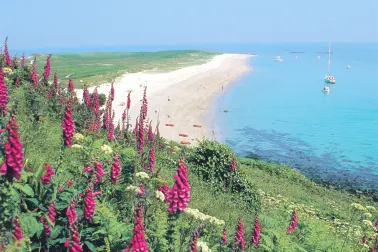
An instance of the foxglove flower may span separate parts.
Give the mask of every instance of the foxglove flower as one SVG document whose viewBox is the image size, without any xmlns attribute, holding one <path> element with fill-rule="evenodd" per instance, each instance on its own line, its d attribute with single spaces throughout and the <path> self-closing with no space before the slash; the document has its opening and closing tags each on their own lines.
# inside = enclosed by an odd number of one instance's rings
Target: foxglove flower
<svg viewBox="0 0 378 252">
<path fill-rule="evenodd" d="M 35 64 L 33 64 L 31 78 L 34 84 L 34 87 L 37 88 L 38 88 L 38 84 L 39 80 L 38 81 L 38 76 L 35 66 Z"/>
<path fill-rule="evenodd" d="M 142 215 L 143 210 L 140 206 L 135 209 L 134 217 L 135 215 L 134 227 L 133 232 L 133 236 L 128 247 L 125 250 L 125 252 L 135 252 L 139 251 L 148 252 L 148 244 L 145 239 L 145 235 L 144 231 L 145 229 L 143 221 L 143 213 Z"/>
<path fill-rule="evenodd" d="M 154 140 L 154 135 L 152 131 L 152 127 L 153 126 L 149 125 L 148 134 L 148 139 L 151 144 Z"/>
<path fill-rule="evenodd" d="M 76 205 L 76 201 L 74 200 L 73 199 L 69 207 L 67 208 L 66 213 L 67 218 L 68 222 L 68 225 L 69 227 L 72 226 L 73 223 L 76 222 L 77 218 Z"/>
<path fill-rule="evenodd" d="M 49 55 L 46 61 L 46 66 L 45 64 L 44 70 L 43 77 L 44 75 L 44 80 L 47 82 L 49 78 L 51 69 L 51 65 L 50 58 L 51 60 L 51 55 Z"/>
<path fill-rule="evenodd" d="M 72 146 L 72 142 L 73 136 L 75 132 L 75 128 L 72 113 L 71 104 L 67 104 L 66 106 L 65 117 L 62 123 L 62 125 L 64 141 L 65 146 L 70 147 Z"/>
<path fill-rule="evenodd" d="M 55 90 L 56 93 L 59 89 L 58 78 L 56 72 L 54 74 L 53 87 Z"/>
<path fill-rule="evenodd" d="M 73 82 L 71 77 L 69 80 L 68 86 L 68 90 L 69 92 L 73 92 L 74 91 L 74 87 Z"/>
<path fill-rule="evenodd" d="M 155 155 L 155 147 L 153 144 L 150 149 L 149 158 L 149 163 L 150 171 L 152 172 L 154 171 Z"/>
<path fill-rule="evenodd" d="M 15 241 L 19 241 L 23 239 L 24 238 L 23 234 L 23 230 L 22 230 L 20 221 L 18 217 L 16 217 L 16 220 L 11 222 L 14 222 L 14 227 L 13 240 Z"/>
<path fill-rule="evenodd" d="M 193 234 L 191 238 L 190 245 L 190 251 L 193 252 L 197 252 L 197 246 L 198 238 L 200 234 L 197 230 L 193 233 Z"/>
<path fill-rule="evenodd" d="M 258 217 L 256 217 L 254 229 L 252 239 L 252 241 L 254 245 L 258 246 L 260 239 L 261 227 L 259 222 Z"/>
<path fill-rule="evenodd" d="M 45 167 L 45 176 L 44 174 L 41 178 L 42 185 L 43 184 L 45 185 L 50 184 L 51 180 L 51 176 L 54 176 L 55 174 L 50 164 L 45 163 L 44 165 Z"/>
<path fill-rule="evenodd" d="M 15 85 L 17 89 L 18 87 L 19 89 L 20 84 L 20 80 L 19 77 L 16 77 Z"/>
<path fill-rule="evenodd" d="M 4 81 L 4 73 L 0 65 L 0 114 L 7 111 L 7 105 L 9 100 L 8 95 L 8 88 Z"/>
<path fill-rule="evenodd" d="M 130 95 L 131 91 L 128 92 L 127 101 L 127 110 L 129 110 L 131 105 L 131 100 Z"/>
<path fill-rule="evenodd" d="M 47 220 L 46 219 L 44 215 L 40 218 L 40 220 L 43 224 L 45 236 L 48 237 L 51 235 L 51 230 Z"/>
<path fill-rule="evenodd" d="M 24 68 L 25 64 L 25 57 L 23 52 L 21 60 L 21 67 Z"/>
<path fill-rule="evenodd" d="M 4 176 L 7 174 L 7 167 L 5 162 L 3 162 L 0 166 L 0 173 L 3 177 Z"/>
<path fill-rule="evenodd" d="M 4 47 L 5 63 L 4 61 L 5 65 L 10 66 L 11 66 L 12 62 L 11 63 L 11 58 L 9 54 L 7 41 L 8 39 L 6 36 Z"/>
<path fill-rule="evenodd" d="M 105 112 L 103 118 L 103 127 L 104 129 L 108 129 L 109 127 L 109 117 L 111 116 L 108 114 L 112 112 L 109 110 L 110 106 L 110 101 L 108 98 L 107 104 L 105 110 Z"/>
<path fill-rule="evenodd" d="M 141 111 L 141 115 L 143 119 L 141 120 L 145 120 L 147 117 L 148 103 L 146 93 L 147 87 L 145 87 L 144 92 L 142 103 Z"/>
<path fill-rule="evenodd" d="M 295 210 L 293 210 L 292 217 L 292 218 L 288 227 L 286 231 L 288 232 L 286 233 L 292 233 L 297 227 L 297 214 Z"/>
<path fill-rule="evenodd" d="M 89 91 L 86 85 L 84 87 L 83 96 L 83 100 L 85 105 L 89 108 L 90 106 L 90 100 Z"/>
<path fill-rule="evenodd" d="M 112 182 L 113 184 L 117 184 L 118 179 L 120 175 L 121 169 L 120 163 L 119 161 L 118 154 L 115 154 L 113 158 L 113 162 L 111 170 L 111 176 Z"/>
<path fill-rule="evenodd" d="M 127 114 L 126 109 L 125 109 L 122 115 L 122 121 L 125 121 L 126 119 Z"/>
<path fill-rule="evenodd" d="M 235 236 L 235 240 L 234 249 L 237 250 L 244 250 L 245 248 L 245 236 L 243 224 L 241 219 L 239 219 L 239 220 Z"/>
<path fill-rule="evenodd" d="M 138 150 L 139 154 L 142 154 L 143 153 L 144 139 L 144 124 L 142 114 L 141 114 L 138 127 L 139 126 L 138 143 Z"/>
<path fill-rule="evenodd" d="M 190 186 L 188 182 L 187 168 L 184 160 L 181 158 L 178 162 L 178 169 L 174 176 L 175 182 L 172 188 L 169 192 L 167 196 L 167 201 L 169 205 L 168 211 L 170 214 L 180 212 L 184 212 L 186 209 L 188 205 L 190 197 Z"/>
<path fill-rule="evenodd" d="M 109 172 L 105 172 L 104 173 L 103 168 L 101 163 L 97 161 L 96 163 L 95 161 L 96 171 L 96 179 L 95 184 L 97 184 L 101 182 L 102 181 L 102 177 L 106 175 Z"/>
<path fill-rule="evenodd" d="M 160 191 L 164 194 L 165 202 L 167 202 L 167 200 L 170 189 L 168 185 L 165 185 L 161 186 L 157 189 Z"/>
<path fill-rule="evenodd" d="M 111 85 L 110 100 L 113 101 L 114 101 L 115 92 L 114 87 L 114 82 L 112 82 Z"/>
<path fill-rule="evenodd" d="M 64 247 L 69 248 L 69 247 L 71 248 L 71 252 L 82 252 L 83 250 L 82 246 L 80 245 L 80 241 L 78 229 L 77 225 L 73 225 L 71 229 L 72 239 L 72 241 L 71 242 L 68 238 L 64 244 Z"/>
<path fill-rule="evenodd" d="M 234 156 L 230 164 L 230 166 L 233 173 L 235 171 L 236 163 L 236 159 L 235 154 Z"/>
<path fill-rule="evenodd" d="M 145 188 L 144 184 L 140 184 L 139 186 L 138 193 L 139 196 L 143 196 L 145 193 Z"/>
<path fill-rule="evenodd" d="M 56 206 L 55 203 L 52 202 L 48 208 L 48 216 L 52 224 L 55 225 L 55 218 L 56 214 L 55 209 Z"/>
<path fill-rule="evenodd" d="M 222 236 L 222 240 L 224 245 L 228 244 L 227 243 L 227 238 L 228 240 L 227 234 L 227 230 L 225 226 L 223 232 Z"/>
<path fill-rule="evenodd" d="M 95 201 L 95 195 L 93 192 L 93 186 L 92 184 L 86 188 L 86 192 L 84 202 L 84 218 L 89 221 L 90 220 L 91 220 L 94 215 L 95 211 L 96 204 Z"/>
<path fill-rule="evenodd" d="M 108 139 L 110 142 L 114 141 L 115 138 L 114 133 L 114 110 L 113 112 L 113 116 L 112 114 L 111 119 L 109 125 L 108 136 L 107 134 Z"/>
<path fill-rule="evenodd" d="M 136 120 L 135 127 L 133 131 L 134 136 L 137 138 L 138 138 L 139 130 L 139 126 L 138 117 Z"/>
<path fill-rule="evenodd" d="M 9 172 L 11 172 L 12 176 L 19 180 L 21 179 L 21 173 L 23 166 L 24 156 L 23 152 L 23 148 L 18 131 L 17 121 L 15 115 L 12 115 L 7 125 L 8 135 L 8 140 L 4 146 L 4 150 L 6 158 L 6 164 Z"/>
</svg>

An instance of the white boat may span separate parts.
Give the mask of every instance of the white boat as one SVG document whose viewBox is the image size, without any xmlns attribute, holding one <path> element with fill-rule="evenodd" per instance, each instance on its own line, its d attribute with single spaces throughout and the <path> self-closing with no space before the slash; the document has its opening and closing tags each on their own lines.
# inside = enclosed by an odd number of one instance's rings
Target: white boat
<svg viewBox="0 0 378 252">
<path fill-rule="evenodd" d="M 328 86 L 324 86 L 323 90 L 322 91 L 326 93 L 329 93 L 330 92 L 330 88 Z"/>
<path fill-rule="evenodd" d="M 320 56 L 317 56 L 317 60 L 320 60 Z"/>
<path fill-rule="evenodd" d="M 347 69 L 350 69 L 352 67 L 349 65 L 347 65 Z"/>
<path fill-rule="evenodd" d="M 328 71 L 324 79 L 326 83 L 333 84 L 337 83 L 336 82 L 336 80 L 335 76 L 331 75 L 330 71 L 331 69 L 331 55 L 330 57 L 331 51 L 331 43 L 329 43 L 328 58 Z"/>
<path fill-rule="evenodd" d="M 276 62 L 283 62 L 283 60 L 280 56 L 276 56 L 275 59 Z"/>
</svg>

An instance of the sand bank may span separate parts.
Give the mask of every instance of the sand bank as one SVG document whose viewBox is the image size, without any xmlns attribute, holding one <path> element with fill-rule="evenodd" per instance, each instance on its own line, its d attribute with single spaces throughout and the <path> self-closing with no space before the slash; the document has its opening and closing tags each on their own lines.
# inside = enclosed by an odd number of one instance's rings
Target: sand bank
<svg viewBox="0 0 378 252">
<path fill-rule="evenodd" d="M 148 109 L 148 116 L 154 127 L 159 120 L 161 136 L 167 139 L 177 141 L 188 141 L 194 144 L 196 139 L 201 139 L 204 137 L 212 138 L 212 130 L 206 112 L 210 107 L 214 97 L 223 91 L 223 87 L 233 82 L 239 78 L 244 74 L 251 70 L 248 61 L 252 55 L 238 54 L 223 54 L 215 56 L 209 63 L 188 67 L 166 73 L 147 73 L 143 72 L 139 73 L 127 74 L 117 79 L 114 84 L 115 90 L 115 98 L 113 104 L 113 108 L 115 112 L 115 119 L 114 123 L 117 124 L 124 110 L 128 91 L 131 90 L 131 105 L 130 114 L 132 127 L 134 127 L 135 120 L 139 113 L 144 87 L 147 86 Z M 99 93 L 109 94 L 110 88 L 110 83 L 98 86 Z M 78 96 L 82 98 L 82 90 L 77 90 Z M 189 135 L 187 137 L 179 137 L 181 133 Z M 167 127 L 166 124 L 173 124 L 175 127 Z M 201 128 L 193 127 L 193 125 L 201 125 Z M 92 92 L 94 87 L 89 90 Z"/>
</svg>

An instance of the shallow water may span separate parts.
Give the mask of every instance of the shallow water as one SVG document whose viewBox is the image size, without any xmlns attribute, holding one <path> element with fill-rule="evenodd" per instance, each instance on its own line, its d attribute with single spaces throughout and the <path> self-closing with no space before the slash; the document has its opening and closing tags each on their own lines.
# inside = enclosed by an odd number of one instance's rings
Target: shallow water
<svg viewBox="0 0 378 252">
<path fill-rule="evenodd" d="M 331 86 L 330 94 L 326 94 L 321 91 L 324 85 L 323 78 L 327 71 L 328 54 L 318 53 L 328 51 L 328 44 L 275 44 L 271 45 L 246 45 L 239 51 L 258 54 L 251 61 L 253 71 L 235 84 L 217 100 L 215 122 L 218 139 L 230 145 L 237 154 L 247 156 L 256 156 L 268 160 L 290 164 L 312 178 L 348 187 L 363 189 L 378 189 L 378 44 L 332 44 L 332 74 L 337 78 L 337 83 Z M 275 62 L 273 57 L 279 54 L 285 62 Z M 347 65 L 352 66 L 348 71 Z"/>
</svg>

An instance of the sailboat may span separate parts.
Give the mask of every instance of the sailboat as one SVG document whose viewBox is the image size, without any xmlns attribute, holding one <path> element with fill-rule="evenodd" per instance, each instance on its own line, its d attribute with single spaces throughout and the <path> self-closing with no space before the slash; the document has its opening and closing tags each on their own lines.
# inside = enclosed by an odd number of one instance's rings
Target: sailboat
<svg viewBox="0 0 378 252">
<path fill-rule="evenodd" d="M 328 58 L 328 71 L 326 75 L 324 80 L 325 80 L 326 83 L 330 84 L 334 84 L 336 83 L 336 79 L 333 75 L 332 76 L 330 72 L 331 66 L 331 55 L 330 57 L 331 51 L 331 42 L 329 43 Z"/>
</svg>

